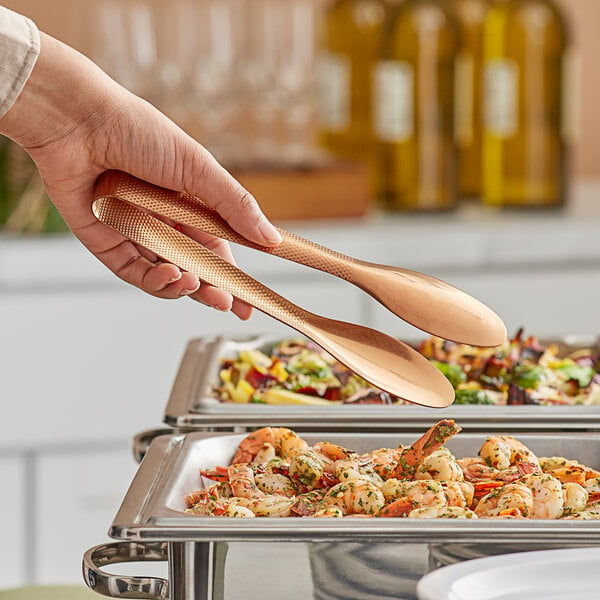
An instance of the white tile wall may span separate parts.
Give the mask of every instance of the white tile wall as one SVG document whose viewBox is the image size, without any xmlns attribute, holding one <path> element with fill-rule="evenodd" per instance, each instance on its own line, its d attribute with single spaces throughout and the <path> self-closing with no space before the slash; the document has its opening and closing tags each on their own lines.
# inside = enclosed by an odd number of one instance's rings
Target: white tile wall
<svg viewBox="0 0 600 600">
<path fill-rule="evenodd" d="M 229 313 L 223 314 L 186 299 L 175 301 L 160 301 L 131 288 L 110 290 L 59 291 L 45 294 L 15 293 L 0 295 L 0 315 L 12 315 L 1 327 L 0 355 L 3 374 L 0 378 L 0 398 L 11 399 L 3 405 L 5 420 L 25 426 L 7 430 L 1 443 L 22 443 L 26 439 L 36 444 L 49 441 L 130 436 L 140 430 L 160 425 L 164 408 L 187 341 L 194 337 L 217 334 L 246 335 L 274 331 L 288 332 L 292 330 L 256 311 L 249 321 L 243 322 Z M 361 317 L 361 292 L 346 284 L 332 279 L 321 282 L 317 280 L 285 281 L 277 286 L 278 291 L 303 307 L 343 320 L 359 321 Z"/>
<path fill-rule="evenodd" d="M 37 501 L 32 505 L 36 525 L 32 561 L 33 567 L 32 576 L 35 583 L 44 584 L 82 583 L 81 564 L 83 553 L 92 546 L 109 541 L 107 531 L 137 468 L 127 443 L 120 443 L 91 451 L 84 448 L 65 449 L 38 456 L 35 477 Z"/>
</svg>

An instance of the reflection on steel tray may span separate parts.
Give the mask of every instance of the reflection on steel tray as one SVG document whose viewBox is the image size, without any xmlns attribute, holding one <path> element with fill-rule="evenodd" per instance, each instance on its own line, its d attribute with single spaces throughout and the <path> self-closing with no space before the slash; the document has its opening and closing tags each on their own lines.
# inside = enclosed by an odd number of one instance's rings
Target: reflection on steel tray
<svg viewBox="0 0 600 600">
<path fill-rule="evenodd" d="M 215 337 L 194 339 L 189 342 L 181 363 L 164 416 L 165 423 L 180 429 L 249 427 L 259 427 L 266 423 L 299 429 L 328 430 L 422 429 L 430 426 L 433 414 L 431 409 L 408 404 L 400 404 L 376 390 L 362 387 L 360 379 L 303 347 L 283 340 L 282 336 L 264 335 L 246 338 Z M 540 344 L 535 338 L 524 338 L 518 333 L 500 352 L 447 343 L 432 338 L 421 343 L 421 350 L 443 370 L 456 387 L 459 403 L 436 412 L 435 418 L 456 418 L 465 429 L 561 430 L 600 429 L 600 405 L 595 404 L 600 390 L 593 354 L 582 349 L 595 347 L 596 339 L 575 337 Z M 238 401 L 222 402 L 223 397 L 231 398 Z M 484 404 L 468 404 L 474 398 Z M 275 361 L 270 358 L 275 347 Z"/>
<path fill-rule="evenodd" d="M 356 579 L 356 585 L 367 586 L 364 575 L 371 572 L 378 578 L 392 564 L 378 565 L 378 569 L 345 570 L 344 561 L 367 560 L 384 543 L 395 543 L 398 550 L 391 559 L 396 572 L 402 572 L 402 560 L 408 560 L 414 570 L 414 555 L 433 550 L 436 566 L 441 565 L 445 555 L 450 560 L 461 560 L 460 549 L 467 549 L 470 557 L 496 554 L 499 550 L 512 552 L 559 547 L 582 547 L 600 544 L 600 520 L 547 520 L 441 519 L 421 520 L 408 518 L 398 519 L 235 519 L 192 515 L 186 512 L 185 494 L 198 485 L 198 469 L 207 469 L 230 462 L 244 434 L 222 434 L 211 432 L 159 436 L 153 440 L 110 528 L 110 536 L 124 541 L 120 545 L 108 544 L 91 549 L 85 556 L 84 574 L 90 587 L 113 597 L 124 597 L 122 591 L 141 584 L 120 576 L 119 583 L 101 570 L 102 565 L 129 560 L 169 560 L 169 599 L 211 598 L 220 581 L 224 547 L 231 542 L 309 542 L 314 580 L 335 582 L 340 569 Z M 599 469 L 600 440 L 596 434 L 587 433 L 519 434 L 519 439 L 539 456 L 576 456 L 580 461 Z M 331 442 L 363 452 L 376 447 L 407 445 L 414 441 L 413 434 L 367 433 L 332 433 L 326 435 Z M 464 433 L 448 442 L 448 447 L 454 455 L 474 455 L 485 439 L 485 434 Z M 155 579 L 144 581 L 145 589 L 156 592 L 145 597 L 161 597 L 168 585 Z M 302 434 L 310 445 L 323 439 L 323 432 Z M 421 572 L 412 572 L 416 579 L 428 569 L 424 565 Z M 146 545 L 150 556 L 143 556 Z M 279 569 L 275 558 L 273 570 Z"/>
</svg>

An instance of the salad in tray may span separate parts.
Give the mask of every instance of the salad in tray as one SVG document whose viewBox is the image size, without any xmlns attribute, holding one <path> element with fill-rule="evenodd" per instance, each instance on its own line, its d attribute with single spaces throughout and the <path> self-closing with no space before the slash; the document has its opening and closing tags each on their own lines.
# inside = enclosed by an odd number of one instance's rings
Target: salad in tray
<svg viewBox="0 0 600 600">
<path fill-rule="evenodd" d="M 455 404 L 488 405 L 589 405 L 600 404 L 600 348 L 584 348 L 561 357 L 558 344 L 543 344 L 534 336 L 525 336 L 522 329 L 516 335 L 500 346 L 489 348 L 475 347 L 430 337 L 416 346 L 452 383 L 456 394 Z M 303 339 L 287 339 L 275 344 L 270 350 L 251 349 L 243 350 L 234 359 L 222 359 L 216 395 L 222 402 L 247 403 L 318 405 L 347 404 L 404 404 L 408 402 L 375 388 L 336 360 L 311 341 Z"/>
</svg>

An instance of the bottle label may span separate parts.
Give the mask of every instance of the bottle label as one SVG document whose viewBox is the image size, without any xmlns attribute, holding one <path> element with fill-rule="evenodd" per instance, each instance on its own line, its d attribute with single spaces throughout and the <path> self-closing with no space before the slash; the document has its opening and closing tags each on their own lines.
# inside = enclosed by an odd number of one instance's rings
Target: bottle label
<svg viewBox="0 0 600 600">
<path fill-rule="evenodd" d="M 465 52 L 459 52 L 456 57 L 455 62 L 455 137 L 458 148 L 468 147 L 473 143 L 474 135 L 474 83 L 475 73 L 473 56 Z"/>
<path fill-rule="evenodd" d="M 414 126 L 413 95 L 414 79 L 413 70 L 410 64 L 400 61 L 384 60 L 377 63 L 374 70 L 374 127 L 377 138 L 383 141 L 394 142 L 404 142 L 413 136 Z"/>
<path fill-rule="evenodd" d="M 501 138 L 510 138 L 517 132 L 518 124 L 518 67 L 514 60 L 506 59 L 495 59 L 489 61 L 484 67 L 484 117 L 485 127 L 488 132 Z"/>
<path fill-rule="evenodd" d="M 324 51 L 319 58 L 318 67 L 319 113 L 319 120 L 322 127 L 327 130 L 334 131 L 342 131 L 349 128 L 351 119 L 350 94 L 351 68 L 349 58 L 343 55 Z"/>
</svg>

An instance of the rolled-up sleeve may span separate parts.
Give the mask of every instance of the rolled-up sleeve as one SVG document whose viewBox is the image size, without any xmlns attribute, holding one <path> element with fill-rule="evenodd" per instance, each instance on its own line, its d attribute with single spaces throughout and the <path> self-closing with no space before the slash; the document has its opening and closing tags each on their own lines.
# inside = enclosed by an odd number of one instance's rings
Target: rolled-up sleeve
<svg viewBox="0 0 600 600">
<path fill-rule="evenodd" d="M 36 25 L 29 19 L 19 14 L 0 6 L 0 119 L 9 110 L 21 92 L 34 66 L 40 51 L 40 36 Z"/>
</svg>

